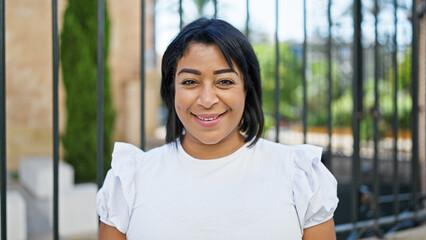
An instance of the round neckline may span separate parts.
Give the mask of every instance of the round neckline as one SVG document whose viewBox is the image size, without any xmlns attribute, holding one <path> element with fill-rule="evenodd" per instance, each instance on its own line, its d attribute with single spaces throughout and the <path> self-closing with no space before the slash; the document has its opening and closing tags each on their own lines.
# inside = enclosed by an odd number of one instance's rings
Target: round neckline
<svg viewBox="0 0 426 240">
<path fill-rule="evenodd" d="M 204 164 L 206 165 L 217 164 L 230 161 L 234 159 L 243 153 L 248 149 L 247 147 L 251 142 L 252 141 L 247 142 L 235 151 L 232 153 L 226 156 L 220 158 L 210 159 L 199 159 L 192 156 L 187 153 L 182 146 L 181 141 L 178 139 L 176 143 L 178 146 L 178 155 L 180 156 L 187 161 L 189 161 L 198 164 Z"/>
</svg>

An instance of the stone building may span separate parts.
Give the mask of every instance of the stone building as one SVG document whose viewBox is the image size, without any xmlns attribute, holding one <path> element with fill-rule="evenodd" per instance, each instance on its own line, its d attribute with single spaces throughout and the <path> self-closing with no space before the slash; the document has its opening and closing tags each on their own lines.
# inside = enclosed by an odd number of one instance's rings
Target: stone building
<svg viewBox="0 0 426 240">
<path fill-rule="evenodd" d="M 12 171 L 16 170 L 20 159 L 27 156 L 52 156 L 52 64 L 51 1 L 39 0 L 6 0 L 6 106 L 7 168 Z M 141 8 L 139 0 L 132 0 L 120 1 L 108 0 L 107 4 L 111 21 L 111 34 L 109 62 L 114 105 L 117 112 L 114 140 L 125 141 L 139 145 L 140 93 L 139 73 L 140 65 L 140 13 Z M 149 104 L 146 104 L 146 129 L 148 137 L 152 135 L 157 125 L 157 108 L 160 104 L 158 91 L 159 79 L 156 68 L 154 29 L 155 25 L 154 10 L 155 0 L 146 0 L 145 52 L 146 84 L 145 99 L 149 99 Z M 64 106 L 65 93 L 60 82 L 60 128 L 64 129 L 66 110 Z M 59 27 L 61 27 L 62 17 L 67 4 L 67 0 L 58 0 Z"/>
</svg>

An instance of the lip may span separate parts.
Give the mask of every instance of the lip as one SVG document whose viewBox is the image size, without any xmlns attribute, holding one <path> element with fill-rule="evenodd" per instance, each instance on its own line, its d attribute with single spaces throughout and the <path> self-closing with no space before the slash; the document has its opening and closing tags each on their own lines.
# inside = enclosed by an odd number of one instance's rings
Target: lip
<svg viewBox="0 0 426 240">
<path fill-rule="evenodd" d="M 203 127 L 212 127 L 217 125 L 223 118 L 226 112 L 224 112 L 220 114 L 192 114 L 197 123 Z"/>
</svg>

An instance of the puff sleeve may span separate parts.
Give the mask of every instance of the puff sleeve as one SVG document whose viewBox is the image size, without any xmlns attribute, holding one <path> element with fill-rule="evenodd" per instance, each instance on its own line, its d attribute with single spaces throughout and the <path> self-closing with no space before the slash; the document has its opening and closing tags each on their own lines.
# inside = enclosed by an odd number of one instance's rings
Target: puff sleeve
<svg viewBox="0 0 426 240">
<path fill-rule="evenodd" d="M 107 174 L 102 188 L 98 192 L 96 201 L 97 211 L 101 221 L 106 224 L 115 227 L 122 233 L 126 233 L 132 211 L 135 195 L 135 184 L 134 179 L 137 166 L 137 160 L 141 158 L 143 151 L 133 145 L 124 143 L 115 143 L 112 158 L 111 168 Z"/>
<path fill-rule="evenodd" d="M 293 188 L 293 198 L 299 219 L 301 230 L 305 229 L 324 222 L 332 218 L 338 203 L 337 192 L 337 182 L 333 175 L 328 170 L 321 161 L 322 148 L 311 145 L 299 145 L 294 147 L 294 153 L 293 157 L 294 161 Z"/>
</svg>

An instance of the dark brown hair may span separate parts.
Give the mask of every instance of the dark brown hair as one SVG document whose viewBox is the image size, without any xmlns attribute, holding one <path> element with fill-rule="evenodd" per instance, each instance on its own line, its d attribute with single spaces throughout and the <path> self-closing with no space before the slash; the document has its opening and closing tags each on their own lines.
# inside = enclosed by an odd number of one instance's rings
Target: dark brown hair
<svg viewBox="0 0 426 240">
<path fill-rule="evenodd" d="M 161 87 L 161 95 L 168 112 L 166 127 L 166 143 L 175 142 L 179 138 L 183 138 L 184 132 L 184 128 L 176 113 L 174 103 L 175 97 L 174 80 L 177 64 L 184 54 L 190 43 L 200 43 L 208 45 L 216 45 L 220 50 L 225 58 L 231 69 L 233 69 L 233 61 L 244 76 L 244 87 L 247 93 L 246 95 L 244 112 L 238 129 L 245 134 L 245 141 L 248 142 L 254 139 L 250 146 L 254 145 L 260 137 L 262 133 L 264 124 L 264 119 L 262 107 L 262 94 L 260 76 L 260 70 L 257 58 L 251 45 L 245 36 L 237 29 L 223 20 L 201 18 L 185 26 L 169 45 L 164 54 L 162 59 L 161 72 L 162 76 Z"/>
</svg>

